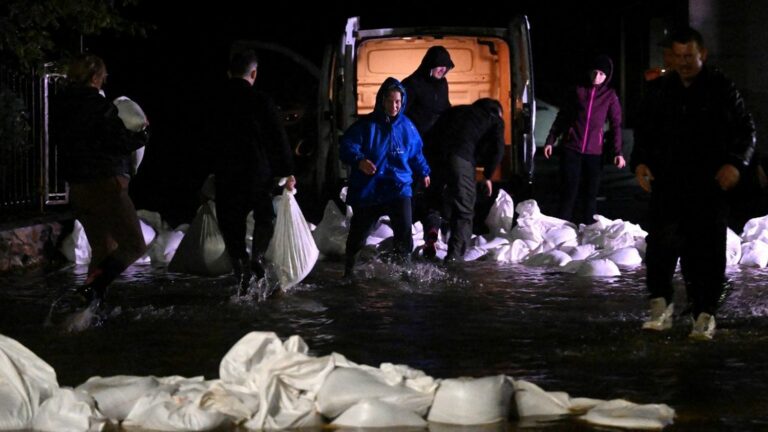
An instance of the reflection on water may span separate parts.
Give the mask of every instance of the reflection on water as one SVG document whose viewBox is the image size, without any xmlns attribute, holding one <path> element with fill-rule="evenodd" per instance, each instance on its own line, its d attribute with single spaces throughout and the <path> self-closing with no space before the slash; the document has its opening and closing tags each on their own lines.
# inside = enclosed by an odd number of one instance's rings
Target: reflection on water
<svg viewBox="0 0 768 432">
<path fill-rule="evenodd" d="M 476 262 L 449 271 L 423 262 L 407 273 L 376 261 L 358 268 L 359 282 L 341 283 L 341 263 L 320 263 L 307 280 L 290 291 L 263 301 L 233 299 L 232 280 L 226 277 L 206 278 L 172 274 L 146 266 L 133 266 L 114 286 L 108 301 L 115 306 L 104 323 L 77 333 L 64 333 L 43 325 L 49 307 L 59 289 L 83 282 L 85 267 L 70 267 L 54 273 L 4 277 L 0 282 L 0 332 L 18 340 L 54 367 L 61 385 L 74 386 L 94 375 L 172 375 L 217 377 L 220 359 L 235 342 L 252 329 L 274 331 L 283 338 L 297 333 L 307 342 L 315 356 L 341 352 L 353 361 L 376 366 L 383 362 L 404 363 L 439 378 L 504 374 L 534 382 L 547 390 L 603 399 L 624 398 L 639 403 L 665 403 L 676 409 L 678 416 L 670 431 L 768 430 L 768 294 L 765 283 L 766 270 L 739 269 L 730 274 L 738 287 L 718 316 L 718 332 L 714 343 L 689 342 L 690 323 L 681 316 L 668 334 L 643 334 L 639 329 L 647 307 L 643 285 L 644 269 L 630 270 L 615 278 L 592 279 L 512 265 Z M 597 430 L 570 418 L 537 422 L 528 420 L 489 430 Z"/>
</svg>

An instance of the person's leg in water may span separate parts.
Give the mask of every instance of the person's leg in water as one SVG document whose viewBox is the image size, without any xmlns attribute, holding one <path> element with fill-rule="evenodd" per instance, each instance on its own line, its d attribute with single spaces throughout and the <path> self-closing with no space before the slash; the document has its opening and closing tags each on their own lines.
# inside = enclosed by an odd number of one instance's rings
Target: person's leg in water
<svg viewBox="0 0 768 432">
<path fill-rule="evenodd" d="M 344 278 L 352 278 L 357 253 L 362 249 L 365 244 L 365 240 L 370 233 L 374 224 L 379 218 L 382 212 L 379 206 L 374 206 L 368 207 L 355 205 L 353 208 L 353 215 L 350 221 L 350 226 L 346 244 Z"/>
<path fill-rule="evenodd" d="M 452 156 L 449 161 L 453 177 L 448 181 L 448 192 L 451 199 L 452 212 L 451 219 L 451 233 L 448 244 L 448 253 L 445 261 L 461 261 L 471 240 L 473 226 L 474 208 L 476 197 L 475 167 L 472 163 L 457 156 Z"/>
<path fill-rule="evenodd" d="M 128 177 L 117 176 L 87 184 L 75 184 L 71 186 L 72 200 L 93 250 L 97 251 L 93 258 L 98 259 L 95 266 L 91 265 L 85 284 L 77 289 L 77 293 L 82 296 L 86 305 L 95 301 L 100 304 L 105 298 L 109 284 L 129 266 L 144 254 L 147 249 L 135 208 L 128 194 Z M 103 260 L 96 258 L 105 253 Z"/>
<path fill-rule="evenodd" d="M 250 267 L 257 280 L 263 278 L 266 274 L 264 257 L 274 232 L 273 220 L 275 216 L 272 200 L 271 191 L 269 185 L 266 185 L 255 193 L 252 205 L 253 211 L 254 225 L 252 235 L 252 243 Z"/>
<path fill-rule="evenodd" d="M 245 238 L 246 232 L 246 219 L 250 208 L 247 199 L 241 194 L 233 193 L 229 188 L 217 187 L 216 212 L 217 220 L 227 252 L 232 262 L 233 272 L 236 279 L 238 295 L 244 295 L 249 286 L 252 276 L 249 257 L 246 248 Z"/>
<path fill-rule="evenodd" d="M 410 264 L 410 259 L 413 248 L 413 239 L 411 234 L 412 224 L 412 201 L 410 197 L 400 197 L 388 205 L 388 212 L 392 226 L 394 237 L 394 255 L 396 260 L 402 265 L 407 266 Z"/>
</svg>

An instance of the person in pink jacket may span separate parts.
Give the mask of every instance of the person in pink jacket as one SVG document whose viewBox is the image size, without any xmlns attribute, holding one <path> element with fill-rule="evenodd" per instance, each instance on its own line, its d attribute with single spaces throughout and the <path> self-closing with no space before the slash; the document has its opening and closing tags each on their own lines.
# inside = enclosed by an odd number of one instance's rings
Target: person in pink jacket
<svg viewBox="0 0 768 432">
<path fill-rule="evenodd" d="M 609 57 L 601 55 L 592 62 L 589 69 L 589 80 L 574 89 L 563 104 L 552 126 L 546 141 L 544 152 L 545 158 L 551 158 L 553 146 L 559 137 L 562 148 L 561 159 L 561 180 L 559 217 L 573 222 L 591 224 L 597 209 L 597 195 L 600 183 L 604 137 L 604 127 L 607 121 L 610 126 L 609 131 L 613 134 L 612 139 L 614 154 L 613 163 L 620 169 L 626 165 L 622 152 L 621 123 L 622 112 L 617 94 L 609 85 L 613 70 L 613 63 Z M 583 214 L 573 215 L 579 193 L 579 187 L 583 182 Z"/>
</svg>

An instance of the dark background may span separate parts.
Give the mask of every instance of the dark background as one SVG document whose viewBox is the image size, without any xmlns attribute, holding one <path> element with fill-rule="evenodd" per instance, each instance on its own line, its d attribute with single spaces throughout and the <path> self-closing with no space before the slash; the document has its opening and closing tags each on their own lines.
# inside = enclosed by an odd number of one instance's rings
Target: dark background
<svg viewBox="0 0 768 432">
<path fill-rule="evenodd" d="M 105 91 L 110 98 L 125 94 L 138 102 L 149 115 L 153 136 L 140 171 L 132 183 L 132 194 L 138 208 L 160 211 L 172 226 L 191 220 L 198 205 L 197 191 L 207 172 L 206 161 L 201 157 L 202 126 L 214 108 L 206 103 L 217 83 L 226 78 L 226 65 L 233 40 L 255 40 L 280 44 L 302 55 L 319 67 L 326 44 L 338 44 L 348 17 L 360 15 L 362 28 L 444 25 L 506 27 L 513 16 L 523 14 L 528 16 L 531 28 L 536 93 L 538 98 L 555 103 L 568 85 L 574 81 L 588 59 L 599 53 L 609 54 L 617 63 L 616 77 L 624 74 L 626 83 L 620 95 L 625 104 L 625 123 L 631 126 L 634 106 L 640 95 L 643 71 L 649 64 L 649 20 L 660 16 L 668 23 L 687 22 L 687 1 L 576 2 L 562 3 L 544 1 L 472 2 L 461 8 L 448 8 L 444 2 L 395 1 L 373 5 L 369 2 L 319 2 L 309 7 L 291 1 L 271 2 L 268 7 L 262 2 L 239 3 L 227 0 L 193 7 L 181 2 L 145 2 L 127 11 L 130 17 L 149 25 L 149 35 L 143 39 L 103 36 L 86 38 L 83 47 L 105 58 L 110 75 Z M 316 99 L 316 80 L 305 72 L 287 66 L 284 59 L 262 52 L 257 87 L 273 95 L 280 105 L 299 105 Z M 619 79 L 612 83 L 618 88 Z M 623 51 L 625 62 L 620 62 Z"/>
</svg>

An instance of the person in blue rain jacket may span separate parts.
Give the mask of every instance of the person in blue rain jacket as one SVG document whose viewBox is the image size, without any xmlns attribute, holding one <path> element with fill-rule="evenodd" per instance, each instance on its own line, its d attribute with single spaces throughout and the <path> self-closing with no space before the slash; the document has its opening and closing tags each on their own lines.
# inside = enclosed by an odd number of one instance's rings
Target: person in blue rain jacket
<svg viewBox="0 0 768 432">
<path fill-rule="evenodd" d="M 356 255 L 362 247 L 374 224 L 383 215 L 389 215 L 394 235 L 394 255 L 403 262 L 407 262 L 413 249 L 411 233 L 412 217 L 412 185 L 414 173 L 428 188 L 430 169 L 422 152 L 423 141 L 413 123 L 403 114 L 407 101 L 406 92 L 403 86 L 397 79 L 390 77 L 385 80 L 377 93 L 374 111 L 362 117 L 347 129 L 340 142 L 340 159 L 351 168 L 346 202 L 354 209 L 346 245 L 345 276 L 351 277 Z"/>
</svg>

